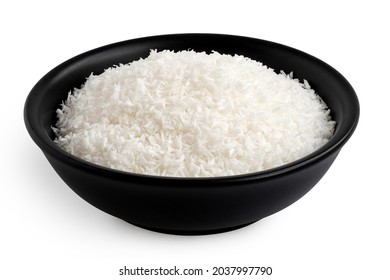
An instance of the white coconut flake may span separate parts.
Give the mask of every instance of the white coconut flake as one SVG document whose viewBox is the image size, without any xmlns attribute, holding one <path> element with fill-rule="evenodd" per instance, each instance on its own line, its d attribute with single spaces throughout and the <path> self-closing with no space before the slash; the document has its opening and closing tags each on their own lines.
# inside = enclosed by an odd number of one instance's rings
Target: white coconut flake
<svg viewBox="0 0 390 280">
<path fill-rule="evenodd" d="M 306 156 L 324 145 L 333 136 L 335 124 L 326 105 L 305 80 L 301 83 L 290 74 L 278 74 L 261 63 L 239 55 L 226 55 L 215 52 L 209 54 L 192 51 L 175 52 L 166 50 L 159 52 L 153 50 L 147 58 L 107 69 L 100 75 L 91 74 L 83 86 L 73 90 L 57 112 L 58 121 L 53 130 L 56 135 L 55 143 L 68 152 L 83 159 L 109 168 L 136 173 L 155 175 L 185 177 L 202 177 L 236 175 L 265 170 L 285 164 Z"/>
</svg>

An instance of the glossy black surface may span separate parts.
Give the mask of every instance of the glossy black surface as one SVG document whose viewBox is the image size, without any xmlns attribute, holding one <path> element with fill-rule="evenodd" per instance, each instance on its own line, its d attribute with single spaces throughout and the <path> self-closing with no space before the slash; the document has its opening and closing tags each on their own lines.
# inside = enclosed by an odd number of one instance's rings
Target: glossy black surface
<svg viewBox="0 0 390 280">
<path fill-rule="evenodd" d="M 354 90 L 343 76 L 330 66 L 314 57 L 292 48 L 267 41 L 239 36 L 208 34 L 176 34 L 136 39 L 114 44 L 93 50 L 66 61 L 51 71 L 40 80 L 31 91 L 26 101 L 24 114 L 27 130 L 61 178 L 81 197 L 101 210 L 141 227 L 163 232 L 178 234 L 204 234 L 220 232 L 235 229 L 246 225 L 277 212 L 298 200 L 318 182 L 328 169 L 343 146 L 351 136 L 357 124 L 359 116 L 359 104 Z M 140 175 L 117 171 L 98 166 L 79 159 L 63 151 L 54 144 L 51 127 L 56 121 L 55 111 L 73 88 L 80 86 L 91 73 L 100 74 L 107 68 L 115 64 L 130 62 L 148 56 L 150 49 L 213 51 L 230 54 L 240 54 L 262 62 L 277 71 L 294 72 L 294 76 L 301 79 L 305 78 L 330 107 L 337 124 L 335 135 L 326 145 L 314 153 L 298 161 L 267 171 L 236 176 L 209 178 L 176 178 Z"/>
</svg>

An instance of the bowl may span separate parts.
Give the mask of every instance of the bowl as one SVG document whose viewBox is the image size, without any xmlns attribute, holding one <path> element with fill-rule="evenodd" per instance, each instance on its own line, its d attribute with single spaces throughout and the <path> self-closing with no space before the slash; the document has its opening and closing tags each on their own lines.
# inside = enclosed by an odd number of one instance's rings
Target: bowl
<svg viewBox="0 0 390 280">
<path fill-rule="evenodd" d="M 54 169 L 67 185 L 82 198 L 99 209 L 139 227 L 159 232 L 188 235 L 217 233 L 232 230 L 248 225 L 283 209 L 295 202 L 308 192 L 324 175 L 356 128 L 359 116 L 359 103 L 353 88 L 343 76 L 329 65 L 314 57 L 296 49 L 269 41 L 239 36 L 218 34 L 172 34 L 135 39 L 121 42 L 98 48 L 79 55 L 61 64 L 49 72 L 33 87 L 26 100 L 24 111 L 24 118 L 27 129 L 31 137 L 42 151 Z M 67 97 L 69 92 L 84 83 L 90 73 L 99 74 L 107 68 L 120 63 L 126 63 L 148 56 L 151 49 L 162 50 L 166 49 L 178 51 L 191 49 L 201 51 L 243 55 L 262 62 L 276 71 L 294 72 L 294 77 L 308 80 L 311 86 L 330 107 L 332 117 L 337 123 L 334 135 L 327 144 L 304 158 L 276 168 L 254 173 L 232 176 L 195 178 L 152 176 L 119 171 L 99 166 L 76 157 L 64 151 L 53 142 L 55 136 L 51 128 L 56 122 L 56 110 Z"/>
</svg>

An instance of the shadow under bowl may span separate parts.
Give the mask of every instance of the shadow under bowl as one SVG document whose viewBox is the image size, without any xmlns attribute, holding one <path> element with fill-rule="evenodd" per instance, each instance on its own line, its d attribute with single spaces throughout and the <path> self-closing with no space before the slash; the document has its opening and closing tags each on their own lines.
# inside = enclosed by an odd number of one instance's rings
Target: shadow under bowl
<svg viewBox="0 0 390 280">
<path fill-rule="evenodd" d="M 89 203 L 106 212 L 137 226 L 156 231 L 175 234 L 207 234 L 227 231 L 242 227 L 279 211 L 295 202 L 309 191 L 323 176 L 336 158 L 340 150 L 352 135 L 357 125 L 359 116 L 359 105 L 357 97 L 352 87 L 344 77 L 329 65 L 314 57 L 299 50 L 275 43 L 258 39 L 238 36 L 217 34 L 173 34 L 135 39 L 113 44 L 92 50 L 75 57 L 59 65 L 43 77 L 32 89 L 26 101 L 24 111 L 25 124 L 30 135 L 42 151 L 55 170 L 68 186 Z M 177 51 L 190 50 L 242 55 L 261 62 L 277 71 L 293 72 L 295 78 L 308 80 L 311 86 L 330 107 L 332 117 L 337 123 L 334 135 L 328 143 L 308 156 L 288 164 L 265 171 L 235 176 L 200 178 L 185 178 L 153 176 L 123 172 L 102 167 L 88 162 L 66 153 L 53 142 L 54 135 L 51 127 L 56 123 L 56 110 L 74 88 L 80 86 L 91 73 L 99 74 L 109 67 L 147 57 L 151 49 L 162 50 L 167 49 Z"/>
</svg>

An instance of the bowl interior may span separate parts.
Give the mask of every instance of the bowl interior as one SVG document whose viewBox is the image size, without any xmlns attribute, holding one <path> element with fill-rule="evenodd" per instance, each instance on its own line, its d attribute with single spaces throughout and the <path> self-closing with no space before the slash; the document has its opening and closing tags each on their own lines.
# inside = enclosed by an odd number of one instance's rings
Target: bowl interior
<svg viewBox="0 0 390 280">
<path fill-rule="evenodd" d="M 122 63 L 126 63 L 147 57 L 151 49 L 162 50 L 167 49 L 176 51 L 192 49 L 196 51 L 210 52 L 215 51 L 227 54 L 239 54 L 261 62 L 278 72 L 282 70 L 288 73 L 293 72 L 295 78 L 306 79 L 314 90 L 321 96 L 331 109 L 332 118 L 337 122 L 336 130 L 332 139 L 323 147 L 312 154 L 317 154 L 329 149 L 338 149 L 348 140 L 357 124 L 359 113 L 359 105 L 355 92 L 343 76 L 330 66 L 316 58 L 293 48 L 267 41 L 244 37 L 226 35 L 206 34 L 176 34 L 143 38 L 121 42 L 96 49 L 85 53 L 71 59 L 58 66 L 41 79 L 33 89 L 26 102 L 25 117 L 26 125 L 34 141 L 46 152 L 64 153 L 53 142 L 54 134 L 51 128 L 56 122 L 56 110 L 67 97 L 69 92 L 84 83 L 86 79 L 91 73 L 100 74 L 107 68 Z"/>
</svg>

